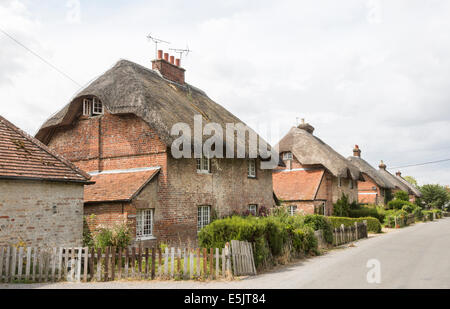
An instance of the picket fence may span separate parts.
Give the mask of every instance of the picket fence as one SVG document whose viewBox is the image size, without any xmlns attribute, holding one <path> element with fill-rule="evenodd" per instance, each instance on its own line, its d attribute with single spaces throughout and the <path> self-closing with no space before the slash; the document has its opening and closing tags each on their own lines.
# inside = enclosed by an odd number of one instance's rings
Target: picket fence
<svg viewBox="0 0 450 309">
<path fill-rule="evenodd" d="M 365 219 L 363 222 L 357 222 L 352 226 L 344 226 L 343 224 L 338 228 L 333 229 L 333 241 L 335 246 L 337 246 L 368 237 L 367 222 Z"/>
<path fill-rule="evenodd" d="M 228 242 L 223 249 L 189 248 L 154 248 L 130 247 L 123 249 L 109 247 L 104 250 L 85 247 L 65 248 L 0 247 L 0 282 L 42 282 L 71 281 L 79 282 L 120 280 L 125 279 L 139 280 L 168 279 L 207 279 L 230 278 L 234 275 L 251 275 L 256 274 L 252 245 L 246 242 L 232 241 L 232 250 Z"/>
</svg>

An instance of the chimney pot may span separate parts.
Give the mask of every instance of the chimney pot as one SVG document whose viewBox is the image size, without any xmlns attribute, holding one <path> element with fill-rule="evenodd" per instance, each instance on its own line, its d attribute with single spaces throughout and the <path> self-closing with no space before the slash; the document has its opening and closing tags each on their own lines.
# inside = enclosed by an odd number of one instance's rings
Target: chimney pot
<svg viewBox="0 0 450 309">
<path fill-rule="evenodd" d="M 386 163 L 385 165 L 382 159 L 381 162 L 379 166 L 380 169 L 385 170 L 387 166 L 386 167 Z"/>
<path fill-rule="evenodd" d="M 158 50 L 158 54 L 157 58 L 160 59 L 162 59 L 163 55 L 163 50 Z"/>
<path fill-rule="evenodd" d="M 353 150 L 353 156 L 357 157 L 361 157 L 361 150 L 360 150 L 358 145 L 355 145 L 355 148 Z"/>
<path fill-rule="evenodd" d="M 399 177 L 401 177 L 401 172 L 399 171 L 395 174 Z"/>
<path fill-rule="evenodd" d="M 164 53 L 164 60 L 167 61 L 168 61 L 169 58 L 169 54 L 168 53 Z"/>
<path fill-rule="evenodd" d="M 180 59 L 176 59 L 175 62 L 177 67 L 178 66 L 179 68 L 180 64 Z"/>
<path fill-rule="evenodd" d="M 173 64 L 174 64 L 174 56 L 170 56 L 170 63 Z"/>
</svg>

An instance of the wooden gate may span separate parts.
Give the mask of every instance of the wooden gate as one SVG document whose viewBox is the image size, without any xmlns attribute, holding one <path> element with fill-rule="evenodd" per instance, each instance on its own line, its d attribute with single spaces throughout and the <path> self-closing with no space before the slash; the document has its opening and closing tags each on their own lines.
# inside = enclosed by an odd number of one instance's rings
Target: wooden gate
<svg viewBox="0 0 450 309">
<path fill-rule="evenodd" d="M 244 275 L 255 275 L 257 274 L 255 265 L 254 260 L 253 249 L 251 243 L 243 241 L 233 240 L 231 242 L 231 248 L 233 264 L 233 274 L 237 276 Z"/>
</svg>

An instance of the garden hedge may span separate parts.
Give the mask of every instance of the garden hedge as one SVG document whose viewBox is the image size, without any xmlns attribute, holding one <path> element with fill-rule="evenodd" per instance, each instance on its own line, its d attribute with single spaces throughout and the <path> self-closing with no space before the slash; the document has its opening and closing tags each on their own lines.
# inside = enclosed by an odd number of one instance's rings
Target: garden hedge
<svg viewBox="0 0 450 309">
<path fill-rule="evenodd" d="M 384 222 L 385 216 L 385 211 L 382 209 L 378 207 L 362 207 L 358 209 L 349 210 L 349 217 L 353 218 L 370 217 L 377 218 L 380 222 Z"/>
<path fill-rule="evenodd" d="M 379 233 L 381 232 L 381 224 L 380 222 L 377 218 L 369 217 L 351 218 L 343 217 L 327 217 L 327 218 L 334 228 L 339 228 L 343 223 L 345 227 L 346 226 L 351 226 L 355 224 L 355 222 L 362 222 L 367 219 L 367 226 L 368 232 Z"/>
</svg>

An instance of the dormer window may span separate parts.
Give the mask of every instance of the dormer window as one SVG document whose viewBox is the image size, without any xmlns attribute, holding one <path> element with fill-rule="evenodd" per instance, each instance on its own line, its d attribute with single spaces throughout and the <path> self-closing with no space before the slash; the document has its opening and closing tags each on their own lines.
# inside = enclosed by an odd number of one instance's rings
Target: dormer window
<svg viewBox="0 0 450 309">
<path fill-rule="evenodd" d="M 287 152 L 283 153 L 283 160 L 291 160 L 293 159 L 292 152 Z"/>
<path fill-rule="evenodd" d="M 87 98 L 83 100 L 83 115 L 86 116 L 93 116 L 102 115 L 104 112 L 103 104 L 101 103 L 99 99 L 95 98 Z"/>
</svg>

